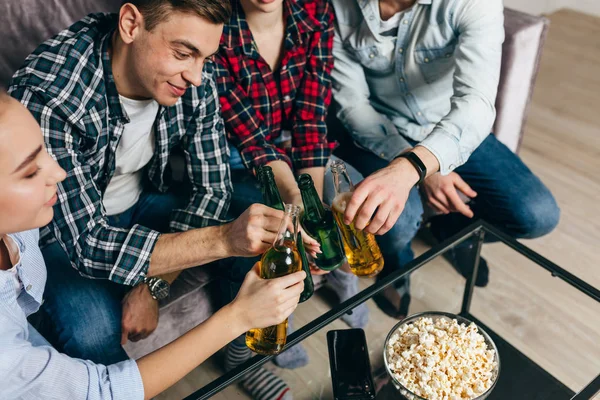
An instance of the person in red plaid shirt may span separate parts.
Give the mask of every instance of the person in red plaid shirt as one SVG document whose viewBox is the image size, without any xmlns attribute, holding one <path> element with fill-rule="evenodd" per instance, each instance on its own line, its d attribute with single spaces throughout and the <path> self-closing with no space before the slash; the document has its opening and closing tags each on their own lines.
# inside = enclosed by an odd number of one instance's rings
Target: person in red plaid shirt
<svg viewBox="0 0 600 400">
<path fill-rule="evenodd" d="M 333 9 L 327 0 L 234 0 L 231 21 L 225 25 L 219 51 L 215 58 L 217 87 L 231 152 L 230 162 L 234 191 L 230 208 L 230 217 L 235 217 L 251 204 L 263 202 L 255 173 L 257 167 L 268 164 L 273 170 L 276 182 L 285 203 L 303 204 L 294 175 L 310 173 L 321 198 L 323 193 L 325 170 L 335 144 L 327 141 L 326 113 L 331 99 L 331 73 L 333 66 Z M 261 369 L 245 377 L 242 383 L 254 398 L 285 398 L 290 395 L 288 386 L 269 372 Z M 329 274 L 329 284 L 343 301 L 358 292 L 358 278 L 339 269 Z M 231 301 L 243 277 L 255 260 L 235 259 L 233 268 L 228 269 L 229 288 L 224 291 Z M 297 368 L 308 363 L 308 355 L 299 344 L 275 358 L 276 365 L 286 368 Z M 252 356 L 242 337 L 229 346 L 225 368 L 233 368 Z M 368 310 L 364 304 L 343 318 L 351 327 L 364 327 L 368 319 Z M 315 247 L 319 242 L 307 237 L 307 245 Z"/>
</svg>

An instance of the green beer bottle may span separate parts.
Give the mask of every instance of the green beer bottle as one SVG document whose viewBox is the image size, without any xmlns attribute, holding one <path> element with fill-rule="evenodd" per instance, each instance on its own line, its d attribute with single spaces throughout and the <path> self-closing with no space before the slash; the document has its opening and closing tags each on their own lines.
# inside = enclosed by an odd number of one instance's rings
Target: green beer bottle
<svg viewBox="0 0 600 400">
<path fill-rule="evenodd" d="M 281 197 L 279 192 L 275 181 L 273 172 L 271 167 L 267 166 L 260 166 L 257 171 L 257 179 L 259 180 L 264 203 L 268 206 L 279 210 L 284 211 L 284 203 Z"/>
<path fill-rule="evenodd" d="M 320 243 L 322 253 L 317 255 L 315 259 L 315 264 L 321 269 L 328 271 L 334 270 L 341 266 L 346 260 L 341 238 L 332 212 L 324 207 L 317 193 L 312 179 L 309 174 L 301 174 L 298 178 L 298 185 L 300 189 L 304 207 L 304 213 L 301 221 L 304 231 Z"/>
<path fill-rule="evenodd" d="M 271 167 L 264 165 L 257 168 L 257 178 L 260 184 L 264 202 L 267 206 L 284 211 L 284 203 L 279 192 L 275 181 L 273 172 Z M 304 281 L 304 289 L 300 297 L 300 302 L 303 302 L 309 299 L 314 293 L 314 285 L 310 271 L 310 267 L 300 233 L 296 242 L 298 252 L 300 253 L 302 264 L 302 268 L 307 275 Z"/>
</svg>

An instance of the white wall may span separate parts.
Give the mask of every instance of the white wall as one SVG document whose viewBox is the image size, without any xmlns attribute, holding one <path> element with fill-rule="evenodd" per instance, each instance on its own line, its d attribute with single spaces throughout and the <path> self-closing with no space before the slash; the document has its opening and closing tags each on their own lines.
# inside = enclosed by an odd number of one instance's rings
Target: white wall
<svg viewBox="0 0 600 400">
<path fill-rule="evenodd" d="M 533 14 L 549 14 L 562 8 L 570 8 L 588 14 L 600 16 L 600 0 L 504 0 L 505 6 L 511 8 L 526 12 Z"/>
</svg>

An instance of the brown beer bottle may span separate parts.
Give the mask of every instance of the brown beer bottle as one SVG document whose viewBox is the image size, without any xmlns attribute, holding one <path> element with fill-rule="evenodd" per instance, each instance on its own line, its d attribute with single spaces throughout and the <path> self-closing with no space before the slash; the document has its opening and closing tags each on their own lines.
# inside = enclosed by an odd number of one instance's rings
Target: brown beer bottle
<svg viewBox="0 0 600 400">
<path fill-rule="evenodd" d="M 297 272 L 302 269 L 302 263 L 301 258 L 296 246 L 297 233 L 298 229 L 298 216 L 300 208 L 294 205 L 285 205 L 285 213 L 280 224 L 277 236 L 272 247 L 264 253 L 261 259 L 260 276 L 264 279 L 273 279 Z M 287 319 L 278 325 L 262 328 L 254 328 L 247 332 L 246 337 L 246 345 L 253 351 L 259 354 L 265 355 L 278 354 L 284 348 L 287 337 Z M 270 304 L 265 304 L 266 308 Z"/>
<path fill-rule="evenodd" d="M 354 190 L 354 187 L 346 170 L 345 164 L 341 161 L 333 161 L 331 165 L 331 170 L 333 175 L 335 190 L 335 197 L 332 206 L 334 216 L 342 234 L 344 248 L 351 271 L 356 275 L 360 277 L 372 277 L 378 274 L 383 268 L 384 264 L 384 260 L 380 249 L 373 234 L 369 234 L 363 231 L 357 230 L 354 225 L 354 221 L 349 225 L 344 224 L 344 214 L 348 203 Z"/>
</svg>

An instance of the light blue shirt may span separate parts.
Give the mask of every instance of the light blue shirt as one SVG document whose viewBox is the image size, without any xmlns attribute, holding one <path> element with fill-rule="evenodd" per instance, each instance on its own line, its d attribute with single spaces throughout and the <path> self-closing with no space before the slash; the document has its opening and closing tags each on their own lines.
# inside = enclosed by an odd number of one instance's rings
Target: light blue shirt
<svg viewBox="0 0 600 400">
<path fill-rule="evenodd" d="M 464 163 L 490 132 L 495 118 L 495 101 L 499 80 L 504 29 L 504 21 L 502 0 L 417 0 L 416 4 L 402 15 L 395 43 L 379 35 L 380 21 L 378 0 L 332 0 L 336 14 L 336 32 L 333 51 L 335 62 L 332 74 L 334 97 L 339 106 L 338 117 L 350 132 L 356 144 L 390 161 L 409 146 L 404 137 L 410 138 L 431 151 L 439 161 L 441 173 L 445 175 Z M 395 54 L 392 58 L 386 57 L 391 51 Z"/>
<path fill-rule="evenodd" d="M 40 308 L 46 280 L 46 267 L 38 245 L 39 234 L 36 230 L 9 235 L 18 246 L 19 260 L 12 271 L 0 271 L 0 399 L 47 399 L 68 400 L 88 399 L 92 400 L 115 399 L 144 399 L 143 385 L 137 364 L 131 360 L 107 366 L 99 365 L 88 361 L 71 358 L 55 350 L 28 323 L 26 318 Z"/>
</svg>

